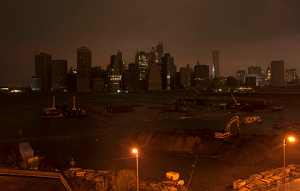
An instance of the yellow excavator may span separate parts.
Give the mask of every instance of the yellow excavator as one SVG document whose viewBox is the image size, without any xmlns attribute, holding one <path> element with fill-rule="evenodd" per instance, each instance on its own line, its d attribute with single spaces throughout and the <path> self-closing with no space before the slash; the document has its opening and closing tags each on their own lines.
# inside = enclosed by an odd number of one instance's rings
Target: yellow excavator
<svg viewBox="0 0 300 191">
<path fill-rule="evenodd" d="M 240 128 L 240 123 L 239 118 L 237 115 L 235 116 L 228 122 L 227 123 L 224 129 L 223 127 L 220 132 L 215 132 L 214 135 L 215 133 L 215 138 L 219 140 L 225 140 L 225 141 L 229 139 L 232 135 L 232 133 L 230 131 L 231 126 L 235 121 L 237 128 L 237 135 L 239 135 L 241 133 Z"/>
</svg>

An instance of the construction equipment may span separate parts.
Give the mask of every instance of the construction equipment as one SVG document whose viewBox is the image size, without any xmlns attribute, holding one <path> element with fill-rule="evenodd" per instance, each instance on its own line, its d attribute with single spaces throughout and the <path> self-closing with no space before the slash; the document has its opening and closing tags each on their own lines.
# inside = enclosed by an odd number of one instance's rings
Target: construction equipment
<svg viewBox="0 0 300 191">
<path fill-rule="evenodd" d="M 241 104 L 242 103 L 238 103 L 233 95 L 231 93 L 232 98 L 233 98 L 236 105 L 236 106 L 240 106 Z"/>
<path fill-rule="evenodd" d="M 224 129 L 223 127 L 220 132 L 215 132 L 214 135 L 215 133 L 215 138 L 225 140 L 225 141 L 229 139 L 232 135 L 232 133 L 230 131 L 231 126 L 235 121 L 237 128 L 237 134 L 238 136 L 241 132 L 239 127 L 240 123 L 239 118 L 237 115 L 235 116 L 228 122 L 227 123 Z"/>
</svg>

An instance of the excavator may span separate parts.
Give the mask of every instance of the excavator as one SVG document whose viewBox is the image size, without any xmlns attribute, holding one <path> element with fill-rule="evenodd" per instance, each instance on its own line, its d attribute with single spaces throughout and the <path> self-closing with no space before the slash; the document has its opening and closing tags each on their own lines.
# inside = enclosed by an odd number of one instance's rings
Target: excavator
<svg viewBox="0 0 300 191">
<path fill-rule="evenodd" d="M 241 133 L 239 125 L 240 125 L 239 117 L 237 115 L 235 116 L 228 122 L 227 123 L 224 129 L 223 127 L 220 132 L 215 132 L 214 135 L 215 133 L 215 138 L 219 140 L 223 140 L 225 141 L 229 139 L 232 135 L 232 133 L 230 131 L 231 126 L 235 121 L 237 128 L 237 135 L 239 135 Z"/>
</svg>

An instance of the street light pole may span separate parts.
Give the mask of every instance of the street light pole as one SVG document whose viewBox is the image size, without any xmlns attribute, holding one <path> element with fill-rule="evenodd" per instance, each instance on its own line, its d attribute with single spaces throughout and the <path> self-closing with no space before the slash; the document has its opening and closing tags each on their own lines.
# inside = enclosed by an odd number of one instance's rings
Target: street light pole
<svg viewBox="0 0 300 191">
<path fill-rule="evenodd" d="M 283 143 L 284 157 L 284 185 L 286 182 L 286 176 L 285 163 L 285 150 L 286 142 L 285 144 L 286 140 L 284 138 Z"/>
<path fill-rule="evenodd" d="M 136 154 L 137 168 L 137 191 L 139 191 L 139 184 L 138 171 L 138 150 L 137 149 L 133 149 L 132 152 Z"/>
<path fill-rule="evenodd" d="M 286 169 L 285 168 L 286 164 L 285 163 L 286 163 L 285 159 L 286 157 L 286 153 L 285 149 L 286 145 L 286 138 L 291 142 L 294 142 L 295 140 L 295 138 L 293 137 L 288 137 L 284 138 L 283 143 L 284 158 L 284 184 L 286 183 Z"/>
</svg>

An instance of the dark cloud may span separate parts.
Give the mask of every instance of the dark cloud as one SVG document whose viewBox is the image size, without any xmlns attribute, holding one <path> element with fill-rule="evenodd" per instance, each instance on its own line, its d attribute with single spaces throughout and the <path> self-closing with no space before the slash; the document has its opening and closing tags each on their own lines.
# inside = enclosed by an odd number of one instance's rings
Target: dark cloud
<svg viewBox="0 0 300 191">
<path fill-rule="evenodd" d="M 84 45 L 90 48 L 93 54 L 93 65 L 101 66 L 106 69 L 111 54 L 115 54 L 120 49 L 123 53 L 124 59 L 128 62 L 134 61 L 134 56 L 136 49 L 150 51 L 152 44 L 156 44 L 159 39 L 164 41 L 164 50 L 174 56 L 178 67 L 188 64 L 194 65 L 198 59 L 204 64 L 211 66 L 211 51 L 220 50 L 220 63 L 229 67 L 221 67 L 221 75 L 234 75 L 237 65 L 241 68 L 246 68 L 250 65 L 262 65 L 263 69 L 274 59 L 284 59 L 288 67 L 298 67 L 299 57 L 295 52 L 300 51 L 300 46 L 296 43 L 300 38 L 300 15 L 299 11 L 300 1 L 290 0 L 285 1 L 279 0 L 225 0 L 192 0 L 188 1 L 176 0 L 159 0 L 145 1 L 141 0 L 81 1 L 68 0 L 22 1 L 11 0 L 3 2 L 0 8 L 0 32 L 1 38 L 0 59 L 1 69 L 0 85 L 21 83 L 29 81 L 34 72 L 34 54 L 45 52 L 52 54 L 54 59 L 62 58 L 67 59 L 70 67 L 76 67 L 76 48 Z M 9 74 L 17 69 L 23 69 L 17 77 Z"/>
</svg>

